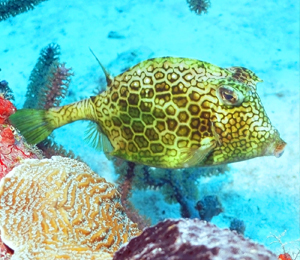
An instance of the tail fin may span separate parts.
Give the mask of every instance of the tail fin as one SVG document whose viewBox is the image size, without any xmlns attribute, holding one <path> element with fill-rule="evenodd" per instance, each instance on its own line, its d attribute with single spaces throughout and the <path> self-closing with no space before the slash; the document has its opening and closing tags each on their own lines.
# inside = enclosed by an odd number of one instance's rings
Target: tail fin
<svg viewBox="0 0 300 260">
<path fill-rule="evenodd" d="M 9 117 L 10 122 L 18 129 L 25 138 L 28 143 L 32 144 L 36 144 L 42 141 L 50 135 L 55 128 L 51 124 L 46 117 L 47 110 L 25 109 L 21 109 Z"/>
</svg>

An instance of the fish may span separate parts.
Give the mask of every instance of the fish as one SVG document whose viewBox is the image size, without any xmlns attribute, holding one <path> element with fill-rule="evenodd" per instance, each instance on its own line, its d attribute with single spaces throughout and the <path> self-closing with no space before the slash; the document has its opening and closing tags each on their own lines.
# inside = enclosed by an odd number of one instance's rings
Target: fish
<svg viewBox="0 0 300 260">
<path fill-rule="evenodd" d="M 78 120 L 90 120 L 92 124 L 88 137 L 94 147 L 100 147 L 109 156 L 114 156 L 133 162 L 154 167 L 175 169 L 193 167 L 205 167 L 241 161 L 263 156 L 281 156 L 286 144 L 280 137 L 278 130 L 273 127 L 266 113 L 256 90 L 256 84 L 263 81 L 254 72 L 243 67 L 222 68 L 207 62 L 195 59 L 176 57 L 160 57 L 143 61 L 117 76 L 112 77 L 100 63 L 104 71 L 107 83 L 106 90 L 96 95 L 68 105 L 51 108 L 47 110 L 20 109 L 10 116 L 10 121 L 21 133 L 30 144 L 37 144 L 49 136 L 53 130 Z"/>
</svg>

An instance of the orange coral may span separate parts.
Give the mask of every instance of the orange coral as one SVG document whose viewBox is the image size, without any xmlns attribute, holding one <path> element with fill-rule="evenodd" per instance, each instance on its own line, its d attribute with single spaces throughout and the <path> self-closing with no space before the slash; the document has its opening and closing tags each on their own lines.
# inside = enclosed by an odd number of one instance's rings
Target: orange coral
<svg viewBox="0 0 300 260">
<path fill-rule="evenodd" d="M 5 177 L 0 181 L 0 214 L 1 220 L 0 224 L 2 241 L 15 251 L 12 259 L 111 259 L 113 254 L 121 245 L 140 232 L 138 228 L 126 216 L 120 203 L 120 195 L 113 184 L 108 183 L 93 172 L 85 164 L 72 159 L 60 157 L 52 157 L 52 159 L 37 160 L 33 159 L 25 160 L 23 164 L 15 168 Z"/>
<path fill-rule="evenodd" d="M 292 260 L 291 256 L 287 253 L 283 253 L 285 254 L 281 254 L 278 256 L 278 260 Z"/>
</svg>

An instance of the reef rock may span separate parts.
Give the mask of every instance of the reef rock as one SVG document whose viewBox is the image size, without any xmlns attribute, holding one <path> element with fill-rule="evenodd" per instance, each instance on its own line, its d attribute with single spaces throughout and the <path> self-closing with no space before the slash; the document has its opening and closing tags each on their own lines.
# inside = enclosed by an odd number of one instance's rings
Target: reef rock
<svg viewBox="0 0 300 260">
<path fill-rule="evenodd" d="M 113 253 L 124 243 L 140 232 L 135 224 L 130 221 L 124 212 L 120 202 L 120 195 L 113 184 L 107 182 L 96 174 L 85 164 L 72 159 L 60 157 L 51 157 L 53 158 L 40 160 L 32 159 L 25 160 L 23 164 L 16 167 L 0 181 L 0 221 L 1 237 L 4 243 L 14 250 L 14 256 L 10 259 L 70 259 L 74 260 L 95 259 L 112 259 Z"/>
<path fill-rule="evenodd" d="M 117 251 L 114 256 L 113 260 L 153 260 L 151 259 L 160 260 L 220 260 L 277 260 L 277 257 L 263 246 L 255 243 L 234 232 L 227 229 L 221 229 L 210 223 L 197 219 L 182 219 L 178 220 L 166 220 L 144 230 L 139 236 L 132 239 L 128 244 Z"/>
</svg>

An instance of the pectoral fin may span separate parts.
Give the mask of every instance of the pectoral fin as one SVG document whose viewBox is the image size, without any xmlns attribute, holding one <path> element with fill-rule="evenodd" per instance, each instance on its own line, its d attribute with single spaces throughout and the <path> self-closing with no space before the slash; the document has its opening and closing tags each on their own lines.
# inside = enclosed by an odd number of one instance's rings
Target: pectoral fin
<svg viewBox="0 0 300 260">
<path fill-rule="evenodd" d="M 218 143 L 214 137 L 205 137 L 201 142 L 201 146 L 197 148 L 186 148 L 180 151 L 182 155 L 181 162 L 177 167 L 180 168 L 185 168 L 195 166 L 199 166 L 212 151 L 217 145 Z"/>
<path fill-rule="evenodd" d="M 101 128 L 98 124 L 94 122 L 90 122 L 90 123 L 86 132 L 86 134 L 85 141 L 86 141 L 91 144 L 91 146 L 98 150 L 103 152 L 108 155 L 109 153 L 113 151 L 113 148 L 111 144 L 106 135 L 102 132 Z"/>
</svg>

